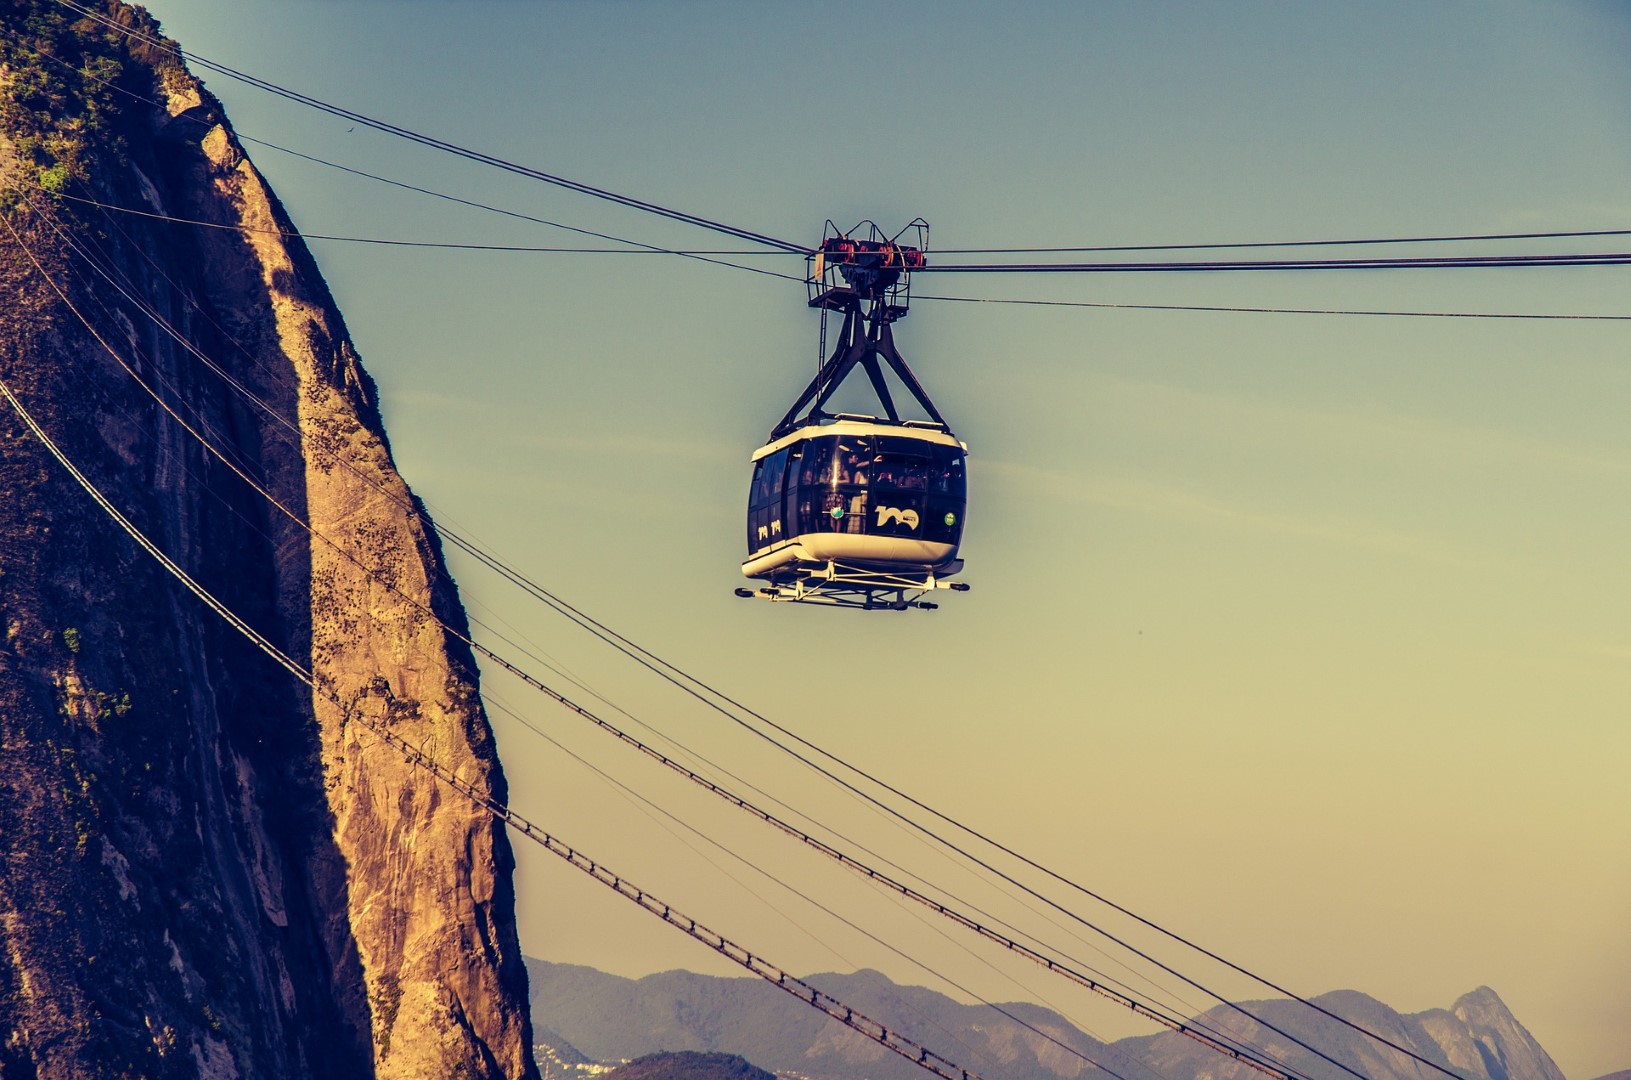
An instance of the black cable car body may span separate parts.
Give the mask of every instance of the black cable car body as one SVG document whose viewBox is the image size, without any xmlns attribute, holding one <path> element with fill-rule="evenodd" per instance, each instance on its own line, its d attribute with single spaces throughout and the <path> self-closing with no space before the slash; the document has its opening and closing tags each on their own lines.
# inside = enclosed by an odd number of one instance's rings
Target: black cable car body
<svg viewBox="0 0 1631 1080">
<path fill-rule="evenodd" d="M 949 580 L 964 566 L 958 556 L 967 505 L 966 452 L 895 346 L 891 327 L 908 312 L 910 271 L 924 266 L 921 241 L 928 227 L 919 220 L 907 228 L 919 231 L 918 247 L 883 238 L 869 222 L 864 238 L 838 233 L 830 223 L 821 248 L 811 255 L 809 305 L 822 310 L 824 343 L 829 313 L 844 315 L 834 349 L 752 459 L 754 470 L 749 499 L 744 575 L 762 583 L 759 589 L 737 589 L 738 596 L 878 610 L 937 607 L 922 597 L 939 588 L 966 590 L 967 585 Z M 837 388 L 858 368 L 865 373 L 882 415 L 827 412 L 826 407 Z M 889 371 L 929 417 L 925 420 L 902 419 L 884 372 Z"/>
</svg>

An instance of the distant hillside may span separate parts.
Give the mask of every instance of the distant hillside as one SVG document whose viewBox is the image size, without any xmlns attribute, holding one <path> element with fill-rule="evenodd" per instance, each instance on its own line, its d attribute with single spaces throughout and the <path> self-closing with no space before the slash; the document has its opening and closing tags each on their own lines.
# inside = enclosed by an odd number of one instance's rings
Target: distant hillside
<svg viewBox="0 0 1631 1080">
<path fill-rule="evenodd" d="M 720 978 L 673 970 L 634 981 L 578 966 L 529 960 L 535 1027 L 557 1032 L 586 1056 L 602 1063 L 666 1051 L 689 1050 L 735 1054 L 780 1074 L 794 1073 L 816 1080 L 921 1080 L 923 1072 L 762 981 L 750 978 Z M 1122 1076 L 1206 1077 L 1212 1080 L 1257 1080 L 1262 1074 L 1234 1064 L 1182 1035 L 1167 1033 L 1102 1044 L 1051 1011 L 1025 1002 L 1002 1006 L 1015 1020 L 985 1007 L 962 1004 L 926 988 L 898 986 L 876 971 L 810 976 L 810 983 L 986 1077 L 1008 1080 L 1112 1080 L 1082 1058 L 1101 1063 Z M 1554 1063 L 1490 988 L 1478 988 L 1446 1008 L 1406 1015 L 1356 991 L 1337 991 L 1315 999 L 1322 1007 L 1362 1025 L 1471 1080 L 1565 1080 Z M 1430 1080 L 1441 1075 L 1291 1001 L 1247 1002 L 1248 1010 L 1373 1080 Z M 1210 1025 L 1274 1049 L 1288 1065 L 1316 1080 L 1352 1080 L 1346 1073 L 1309 1053 L 1220 1006 L 1204 1015 Z M 1631 1080 L 1625 1073 L 1604 1080 Z"/>
<path fill-rule="evenodd" d="M 598 1062 L 622 1061 L 662 1051 L 693 1050 L 737 1054 L 761 1067 L 780 1073 L 796 1072 L 820 1080 L 922 1080 L 920 1069 L 760 980 L 715 978 L 677 970 L 635 981 L 607 975 L 590 968 L 530 961 L 536 1023 L 560 1034 L 584 1055 Z M 948 1046 L 947 1029 L 967 1042 L 985 1047 L 993 1059 L 1019 1063 L 1063 1057 L 1062 1066 L 1080 1062 L 1016 1023 L 980 1007 L 964 1006 L 925 988 L 897 986 L 877 972 L 865 971 L 850 975 L 818 975 L 806 980 L 850 1005 L 937 1049 Z M 1009 1010 L 1091 1057 L 1103 1048 L 1046 1010 L 1027 1004 Z M 1004 1080 L 1052 1080 L 1081 1074 L 1052 1068 L 1003 1068 Z M 940 1050 L 956 1061 L 961 1046 Z"/>
<path fill-rule="evenodd" d="M 1354 991 L 1335 991 L 1314 999 L 1320 1006 L 1369 1029 L 1443 1067 L 1476 1080 L 1565 1080 L 1558 1067 L 1491 989 L 1482 986 L 1458 999 L 1449 1010 L 1436 1009 L 1414 1014 L 1400 1014 L 1375 999 Z M 1348 1027 L 1285 999 L 1249 1003 L 1246 1007 L 1262 1020 L 1291 1033 L 1372 1080 L 1426 1080 L 1441 1075 L 1376 1044 Z M 1118 1042 L 1117 1047 L 1150 1064 L 1163 1077 L 1191 1075 L 1210 1066 L 1212 1055 L 1193 1041 L 1173 1033 Z M 1257 1044 L 1285 1045 L 1284 1041 L 1256 1024 L 1231 1019 L 1222 1006 L 1203 1014 L 1216 1027 L 1229 1023 L 1229 1030 Z M 1333 1079 L 1345 1075 L 1308 1052 L 1294 1049 L 1282 1059 L 1307 1075 Z M 1216 1073 L 1240 1079 L 1254 1075 L 1238 1066 L 1227 1066 Z"/>
<path fill-rule="evenodd" d="M 774 1075 L 751 1064 L 739 1056 L 727 1054 L 690 1051 L 680 1051 L 651 1055 L 637 1059 L 609 1073 L 608 1080 L 775 1080 Z"/>
</svg>

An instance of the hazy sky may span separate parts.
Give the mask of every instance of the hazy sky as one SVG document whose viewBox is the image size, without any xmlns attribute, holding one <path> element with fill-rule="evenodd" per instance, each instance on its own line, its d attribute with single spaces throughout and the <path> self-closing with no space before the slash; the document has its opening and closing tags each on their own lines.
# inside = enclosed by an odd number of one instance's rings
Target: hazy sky
<svg viewBox="0 0 1631 1080">
<path fill-rule="evenodd" d="M 581 608 L 791 728 L 1176 931 L 1306 994 L 1354 987 L 1405 1011 L 1442 1007 L 1482 983 L 1494 987 L 1574 1080 L 1631 1066 L 1631 734 L 1629 324 L 1211 313 L 917 302 L 896 339 L 972 452 L 966 581 L 935 613 L 864 615 L 737 600 L 749 456 L 815 367 L 817 325 L 797 284 L 669 257 L 449 252 L 317 242 L 313 246 L 380 392 L 399 467 L 433 509 Z M 1268 241 L 1631 228 L 1631 7 L 1624 4 L 883 4 L 154 0 L 153 13 L 193 52 L 365 113 L 562 175 L 805 243 L 825 221 L 931 222 L 931 251 L 952 248 Z M 796 972 L 869 967 L 962 996 L 1044 1000 L 1100 1035 L 1142 1031 L 1110 1005 L 949 934 L 497 675 L 489 703 L 518 711 L 559 746 L 493 710 L 516 807 L 686 912 Z M 1145 304 L 1631 315 L 1624 268 L 1385 273 L 920 278 L 924 294 Z M 686 746 L 878 853 L 1003 913 L 1013 905 L 714 714 L 695 706 L 571 626 L 455 559 L 470 611 Z M 454 195 L 649 243 L 737 249 L 741 244 L 415 148 L 206 73 L 242 134 Z M 679 966 L 731 974 L 706 951 L 542 853 L 522 849 L 519 905 L 528 954 L 634 975 Z M 583 238 L 399 190 L 251 144 L 251 153 L 305 231 L 440 241 L 573 245 Z M 955 988 L 768 881 L 593 773 L 561 747 L 961 985 Z M 1627 250 L 1622 237 L 1481 246 L 1479 252 Z M 1265 996 L 1162 944 L 1161 956 L 1229 994 Z M 1047 926 L 1044 935 L 1113 973 L 1117 962 Z M 754 262 L 798 274 L 795 258 Z"/>
</svg>

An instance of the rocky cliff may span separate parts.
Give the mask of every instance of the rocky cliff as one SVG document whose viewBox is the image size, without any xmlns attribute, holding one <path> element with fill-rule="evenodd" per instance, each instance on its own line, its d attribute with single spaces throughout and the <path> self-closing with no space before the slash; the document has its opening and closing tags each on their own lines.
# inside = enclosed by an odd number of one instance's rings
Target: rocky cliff
<svg viewBox="0 0 1631 1080">
<path fill-rule="evenodd" d="M 375 734 L 388 729 L 499 800 L 506 790 L 469 654 L 455 635 L 464 617 L 427 520 L 394 469 L 369 380 L 313 260 L 236 139 L 216 100 L 186 71 L 141 8 L 88 0 L 114 27 L 46 0 L 4 0 L 0 19 L 0 379 L 59 449 L 153 544 L 314 677 L 315 688 L 294 679 L 162 570 L 89 496 L 8 404 L 0 400 L 0 1063 L 2 1077 L 518 1077 L 535 1075 L 506 835 L 489 816 L 406 761 Z"/>
</svg>

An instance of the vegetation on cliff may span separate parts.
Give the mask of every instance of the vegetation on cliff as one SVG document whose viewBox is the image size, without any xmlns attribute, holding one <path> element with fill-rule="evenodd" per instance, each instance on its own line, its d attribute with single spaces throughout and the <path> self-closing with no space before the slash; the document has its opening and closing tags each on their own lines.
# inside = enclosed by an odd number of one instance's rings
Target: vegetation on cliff
<svg viewBox="0 0 1631 1080">
<path fill-rule="evenodd" d="M 237 614 L 310 669 L 323 694 L 300 685 L 173 581 L 92 501 L 9 405 L 0 405 L 0 856 L 0 1076 L 534 1076 L 506 837 L 487 812 L 446 793 L 353 721 L 366 714 L 502 800 L 505 788 L 468 651 L 427 611 L 460 628 L 463 614 L 430 528 L 392 464 L 368 379 L 315 265 L 209 95 L 168 48 L 121 31 L 156 37 L 159 26 L 140 9 L 99 2 L 112 26 L 44 0 L 16 0 L 0 11 L 0 380 L 69 459 L 136 527 Z"/>
<path fill-rule="evenodd" d="M 182 86 L 189 77 L 175 53 L 56 6 L 25 5 L 22 11 L 7 18 L 7 34 L 0 37 L 0 132 L 11 144 L 18 168 L 48 192 L 60 191 L 69 180 L 88 181 L 95 171 L 97 154 L 122 152 L 125 145 L 113 122 L 130 99 L 153 99 L 161 86 Z M 100 5 L 108 19 L 145 37 L 163 39 L 158 24 L 145 10 L 114 2 Z M 7 200 L 16 200 L 18 191 L 8 190 Z"/>
</svg>

